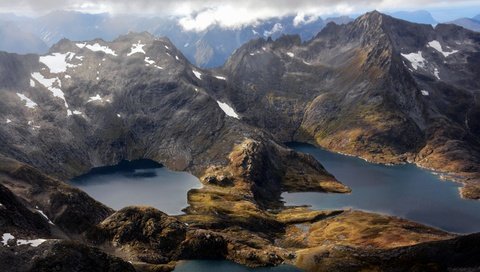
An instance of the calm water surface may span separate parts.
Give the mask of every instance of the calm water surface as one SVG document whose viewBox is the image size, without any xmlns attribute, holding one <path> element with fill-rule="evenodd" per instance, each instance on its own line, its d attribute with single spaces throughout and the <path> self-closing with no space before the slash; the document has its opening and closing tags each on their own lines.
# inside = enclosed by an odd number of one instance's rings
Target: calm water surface
<svg viewBox="0 0 480 272">
<path fill-rule="evenodd" d="M 257 268 L 254 269 L 246 267 L 227 261 L 203 260 L 195 260 L 191 261 L 186 261 L 179 264 L 174 270 L 174 272 L 300 272 L 303 271 L 291 266 L 287 265 L 283 265 L 275 267 Z"/>
<path fill-rule="evenodd" d="M 335 209 L 352 208 L 388 214 L 405 218 L 449 231 L 460 233 L 480 232 L 480 201 L 468 200 L 460 198 L 458 190 L 461 184 L 442 180 L 437 176 L 412 164 L 406 165 L 388 166 L 369 163 L 360 159 L 330 152 L 305 144 L 294 143 L 288 145 L 298 151 L 311 154 L 323 164 L 325 168 L 339 180 L 353 189 L 351 194 L 299 193 L 286 193 L 282 195 L 287 205 L 310 205 L 316 209 Z"/>
<path fill-rule="evenodd" d="M 137 161 L 133 162 L 123 162 L 117 166 L 97 168 L 85 175 L 76 178 L 70 182 L 87 193 L 92 197 L 108 206 L 117 210 L 130 205 L 141 205 L 152 206 L 168 214 L 173 215 L 181 214 L 183 209 L 188 206 L 187 201 L 187 192 L 193 188 L 201 188 L 201 183 L 197 178 L 189 173 L 172 171 L 150 161 Z"/>
</svg>

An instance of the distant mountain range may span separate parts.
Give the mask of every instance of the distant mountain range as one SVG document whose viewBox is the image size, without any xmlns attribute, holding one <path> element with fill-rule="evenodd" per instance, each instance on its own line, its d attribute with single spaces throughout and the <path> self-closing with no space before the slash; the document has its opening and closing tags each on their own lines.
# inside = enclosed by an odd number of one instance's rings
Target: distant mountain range
<svg viewBox="0 0 480 272">
<path fill-rule="evenodd" d="M 420 11 L 414 11 L 410 12 L 406 11 L 401 11 L 388 14 L 395 18 L 415 23 L 436 25 L 438 23 L 428 11 L 422 10 L 418 10 Z"/>
<path fill-rule="evenodd" d="M 47 52 L 48 48 L 47 44 L 41 39 L 37 36 L 27 31 L 21 29 L 13 22 L 0 21 L 0 36 L 2 37 L 0 40 L 0 50 L 4 51 L 17 53 L 21 54 L 32 53 Z"/>
<path fill-rule="evenodd" d="M 478 32 L 480 32 L 480 15 L 477 16 L 472 18 L 462 18 L 455 20 L 451 22 L 450 23 L 458 25 L 470 30 Z"/>
<path fill-rule="evenodd" d="M 208 67 L 221 66 L 232 53 L 243 44 L 253 39 L 261 37 L 266 38 L 271 37 L 275 39 L 286 34 L 299 34 L 303 40 L 308 40 L 315 36 L 329 21 L 339 24 L 347 23 L 353 20 L 348 17 L 329 18 L 324 20 L 320 18 L 310 18 L 296 22 L 294 16 L 290 16 L 260 21 L 254 24 L 244 26 L 238 29 L 228 29 L 218 26 L 212 26 L 201 32 L 185 30 L 179 23 L 179 19 L 174 17 L 161 18 L 157 17 L 149 18 L 133 16 L 112 16 L 108 14 L 88 14 L 66 11 L 56 11 L 47 15 L 35 18 L 18 17 L 11 14 L 3 14 L 0 18 L 23 30 L 4 35 L 6 40 L 19 40 L 18 33 L 26 33 L 19 37 L 30 36 L 36 37 L 50 47 L 63 38 L 74 40 L 88 40 L 99 38 L 110 41 L 119 36 L 131 32 L 141 32 L 146 31 L 155 35 L 167 37 L 178 47 L 191 62 L 202 67 Z M 24 46 L 28 48 L 18 48 L 0 43 L 0 50 L 18 53 L 46 53 L 47 49 L 45 45 L 39 47 L 38 42 L 25 42 Z"/>
<path fill-rule="evenodd" d="M 131 32 L 141 32 L 146 31 L 158 37 L 168 37 L 176 47 L 180 49 L 189 61 L 200 67 L 208 68 L 222 66 L 230 55 L 243 44 L 255 38 L 266 38 L 270 37 L 274 39 L 287 34 L 298 34 L 303 41 L 310 40 L 330 22 L 338 24 L 345 24 L 354 20 L 347 16 L 323 19 L 319 18 L 307 18 L 303 20 L 295 20 L 295 16 L 290 16 L 265 20 L 235 29 L 230 29 L 215 25 L 210 27 L 203 31 L 184 30 L 176 17 L 148 17 L 102 14 L 87 14 L 69 11 L 56 11 L 37 18 L 22 17 L 9 13 L 0 14 L 0 33 L 2 37 L 0 44 L 0 50 L 15 53 L 46 53 L 49 47 L 64 38 L 72 40 L 90 40 L 98 38 L 110 41 L 119 36 Z M 390 13 L 392 17 L 416 23 L 436 25 L 438 23 L 428 11 L 421 10 L 409 12 L 405 11 Z M 463 18 L 450 22 L 474 31 L 480 31 L 479 15 L 473 18 Z"/>
</svg>

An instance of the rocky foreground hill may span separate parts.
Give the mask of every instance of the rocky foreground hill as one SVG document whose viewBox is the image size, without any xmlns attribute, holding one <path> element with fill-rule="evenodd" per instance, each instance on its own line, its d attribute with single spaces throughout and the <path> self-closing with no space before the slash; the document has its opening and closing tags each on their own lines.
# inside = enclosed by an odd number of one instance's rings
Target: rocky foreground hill
<svg viewBox="0 0 480 272">
<path fill-rule="evenodd" d="M 480 72 L 473 61 L 478 51 L 478 36 L 470 32 L 409 24 L 372 12 L 345 26 L 330 25 L 310 42 L 302 44 L 297 37 L 283 37 L 276 41 L 259 40 L 246 45 L 234 55 L 222 70 L 203 70 L 191 65 L 168 40 L 144 33 L 127 35 L 110 42 L 100 40 L 77 42 L 62 40 L 44 56 L 0 53 L 0 235 L 0 266 L 8 271 L 72 271 L 72 264 L 80 271 L 165 271 L 173 269 L 176 261 L 184 259 L 227 259 L 250 266 L 274 265 L 286 262 L 311 271 L 375 269 L 381 271 L 416 270 L 476 269 L 479 235 L 459 236 L 398 218 L 357 211 L 316 211 L 300 207 L 284 207 L 280 200 L 281 192 L 312 191 L 346 193 L 350 191 L 311 156 L 288 149 L 281 142 L 293 140 L 311 141 L 337 151 L 348 152 L 382 162 L 400 162 L 411 160 L 425 166 L 461 174 L 468 186 L 463 195 L 474 197 L 478 167 L 478 104 L 475 100 L 478 83 L 469 79 Z M 173 217 L 149 207 L 129 207 L 114 211 L 64 182 L 95 167 L 136 159 L 150 159 L 176 170 L 189 171 L 200 179 L 204 187 L 188 192 L 189 205 L 184 215 Z M 429 50 L 411 54 L 428 39 Z M 460 44 L 447 40 L 454 34 Z"/>
</svg>

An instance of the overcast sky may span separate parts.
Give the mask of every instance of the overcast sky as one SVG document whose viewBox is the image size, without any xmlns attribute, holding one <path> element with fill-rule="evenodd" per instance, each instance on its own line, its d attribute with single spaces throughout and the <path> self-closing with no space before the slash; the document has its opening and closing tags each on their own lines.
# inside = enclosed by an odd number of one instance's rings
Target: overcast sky
<svg viewBox="0 0 480 272">
<path fill-rule="evenodd" d="M 180 16 L 182 25 L 186 28 L 195 29 L 200 29 L 215 23 L 230 27 L 253 22 L 258 19 L 263 19 L 278 16 L 299 14 L 299 21 L 304 15 L 306 20 L 310 16 L 346 15 L 358 14 L 375 9 L 386 12 L 391 11 L 427 9 L 441 21 L 464 16 L 473 16 L 480 13 L 480 0 L 451 0 L 447 1 L 429 0 L 125 0 L 89 0 L 85 1 L 75 0 L 0 0 L 0 12 L 13 12 L 17 14 L 32 15 L 44 14 L 54 10 L 72 10 L 89 13 L 101 13 L 106 12 L 114 14 L 132 13 L 150 15 L 173 15 Z"/>
</svg>

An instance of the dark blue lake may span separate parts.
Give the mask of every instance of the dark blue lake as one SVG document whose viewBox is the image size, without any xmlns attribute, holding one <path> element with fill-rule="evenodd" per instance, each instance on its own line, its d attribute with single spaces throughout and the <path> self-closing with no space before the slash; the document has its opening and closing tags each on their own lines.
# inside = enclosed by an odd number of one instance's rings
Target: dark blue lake
<svg viewBox="0 0 480 272">
<path fill-rule="evenodd" d="M 191 261 L 185 261 L 178 264 L 174 270 L 174 272 L 302 272 L 299 269 L 289 265 L 282 265 L 275 267 L 255 268 L 255 269 L 236 264 L 232 262 L 228 261 L 204 260 L 195 260 Z"/>
<path fill-rule="evenodd" d="M 116 166 L 103 167 L 94 169 L 85 175 L 73 179 L 71 183 L 87 193 L 95 199 L 114 209 L 120 209 L 127 206 L 136 205 L 142 205 L 151 206 L 171 215 L 177 215 L 182 213 L 182 209 L 187 208 L 187 192 L 193 188 L 201 188 L 201 183 L 197 178 L 189 173 L 172 171 L 151 161 L 135 161 L 133 162 L 123 162 Z"/>
<path fill-rule="evenodd" d="M 316 209 L 336 209 L 351 208 L 388 214 L 412 220 L 452 232 L 463 233 L 480 232 L 480 201 L 462 199 L 459 194 L 460 184 L 442 180 L 437 176 L 412 164 L 389 166 L 370 163 L 360 159 L 331 152 L 306 144 L 293 143 L 288 146 L 298 151 L 311 154 L 323 164 L 325 168 L 339 180 L 353 189 L 351 194 L 301 193 L 284 193 L 282 196 L 287 205 L 309 205 Z"/>
</svg>

